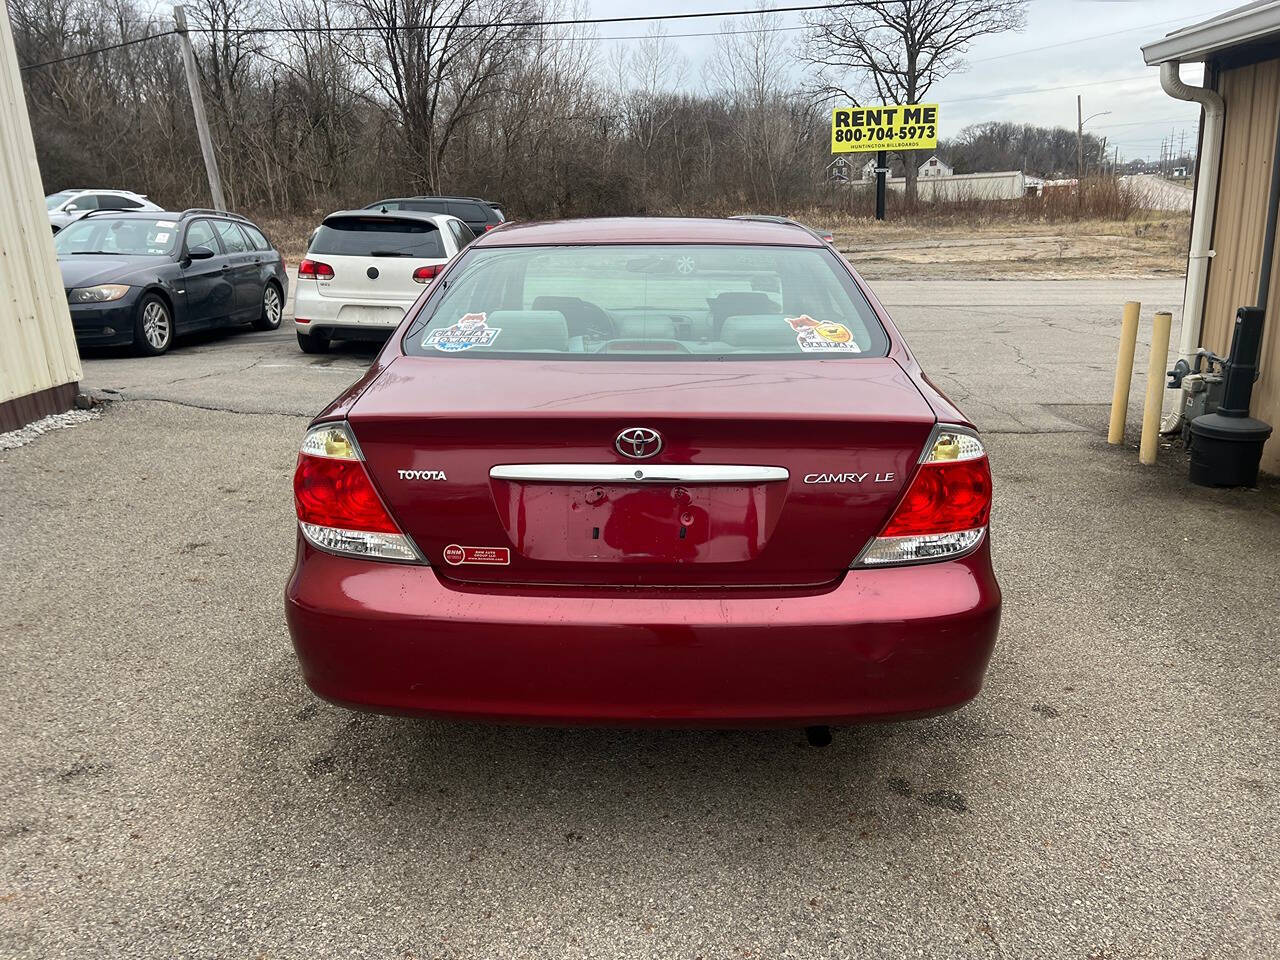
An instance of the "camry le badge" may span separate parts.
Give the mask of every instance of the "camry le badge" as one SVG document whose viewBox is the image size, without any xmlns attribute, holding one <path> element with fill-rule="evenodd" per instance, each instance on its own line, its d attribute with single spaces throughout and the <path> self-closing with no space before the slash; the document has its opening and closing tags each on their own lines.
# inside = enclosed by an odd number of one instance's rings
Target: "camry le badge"
<svg viewBox="0 0 1280 960">
<path fill-rule="evenodd" d="M 872 482 L 879 483 L 893 482 L 896 475 L 892 472 L 882 474 L 858 473 L 814 473 L 806 474 L 803 478 L 804 484 L 845 483 L 861 483 L 873 477 Z"/>
<path fill-rule="evenodd" d="M 623 430 L 616 436 L 615 447 L 619 453 L 629 458 L 636 459 L 642 459 L 654 456 L 662 449 L 663 443 L 661 436 L 657 431 L 646 427 L 631 427 Z"/>
</svg>

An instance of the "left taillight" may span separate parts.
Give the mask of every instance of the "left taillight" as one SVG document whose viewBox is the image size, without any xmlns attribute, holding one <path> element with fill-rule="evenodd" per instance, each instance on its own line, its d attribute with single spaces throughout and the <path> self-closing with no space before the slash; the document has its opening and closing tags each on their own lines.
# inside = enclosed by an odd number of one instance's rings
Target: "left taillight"
<svg viewBox="0 0 1280 960">
<path fill-rule="evenodd" d="M 942 424 L 936 427 L 927 444 L 916 473 L 884 529 L 865 549 L 854 565 L 866 567 L 916 563 L 959 557 L 976 549 L 985 535 L 989 522 L 992 494 L 990 467 L 984 448 L 976 433 L 966 427 Z"/>
<path fill-rule="evenodd" d="M 411 541 L 401 531 L 387 510 L 371 481 L 349 427 L 342 423 L 318 425 L 309 430 L 302 444 L 294 477 L 295 506 L 301 532 L 310 543 L 329 552 L 366 558 L 410 562 L 424 562 Z"/>
</svg>

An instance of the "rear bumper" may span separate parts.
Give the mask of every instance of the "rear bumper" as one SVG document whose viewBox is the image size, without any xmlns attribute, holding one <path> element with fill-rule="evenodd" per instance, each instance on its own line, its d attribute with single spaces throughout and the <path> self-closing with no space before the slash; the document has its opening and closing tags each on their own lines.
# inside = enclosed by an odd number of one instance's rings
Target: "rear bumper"
<svg viewBox="0 0 1280 960">
<path fill-rule="evenodd" d="M 927 715 L 956 708 L 977 695 L 995 642 L 1002 603 L 985 542 L 975 554 L 956 561 L 893 569 L 850 571 L 836 584 L 817 590 L 650 591 L 626 589 L 474 586 L 451 581 L 429 568 L 330 556 L 302 542 L 286 594 L 287 621 L 305 678 L 313 692 L 343 705 L 389 713 L 430 714 L 532 723 L 613 723 L 633 725 L 796 726 Z"/>
<path fill-rule="evenodd" d="M 299 281 L 295 293 L 295 317 L 309 322 L 295 321 L 296 331 L 305 335 L 314 333 L 338 339 L 385 339 L 398 325 L 404 314 L 415 303 L 414 299 L 364 299 L 325 297 L 317 293 L 315 281 Z M 353 308 L 367 307 L 391 313 L 387 308 L 395 308 L 399 314 L 376 322 L 350 319 L 342 315 L 344 307 Z"/>
</svg>

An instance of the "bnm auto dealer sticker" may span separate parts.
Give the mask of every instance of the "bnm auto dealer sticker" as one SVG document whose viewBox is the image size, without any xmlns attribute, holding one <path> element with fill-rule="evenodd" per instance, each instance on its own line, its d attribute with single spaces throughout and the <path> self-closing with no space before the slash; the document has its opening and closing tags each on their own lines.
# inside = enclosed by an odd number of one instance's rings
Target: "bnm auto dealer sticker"
<svg viewBox="0 0 1280 960">
<path fill-rule="evenodd" d="M 445 561 L 451 565 L 471 564 L 490 565 L 508 565 L 510 561 L 510 549 L 505 547 L 488 547 L 462 546 L 455 544 L 450 544 L 444 548 L 443 555 Z"/>
<path fill-rule="evenodd" d="M 431 331 L 424 341 L 424 346 L 429 346 L 443 352 L 454 352 L 492 345 L 501 332 L 501 328 L 488 327 L 485 313 L 473 313 L 464 315 L 452 326 Z"/>
</svg>

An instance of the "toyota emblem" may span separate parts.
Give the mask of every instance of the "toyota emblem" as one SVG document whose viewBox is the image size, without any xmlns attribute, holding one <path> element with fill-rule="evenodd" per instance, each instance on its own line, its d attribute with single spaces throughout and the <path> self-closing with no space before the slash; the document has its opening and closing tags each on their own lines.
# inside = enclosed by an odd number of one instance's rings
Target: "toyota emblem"
<svg viewBox="0 0 1280 960">
<path fill-rule="evenodd" d="M 657 431 L 646 427 L 631 427 L 623 430 L 619 433 L 615 441 L 615 447 L 623 456 L 634 459 L 644 459 L 654 456 L 662 449 L 663 443 L 661 436 Z"/>
</svg>

